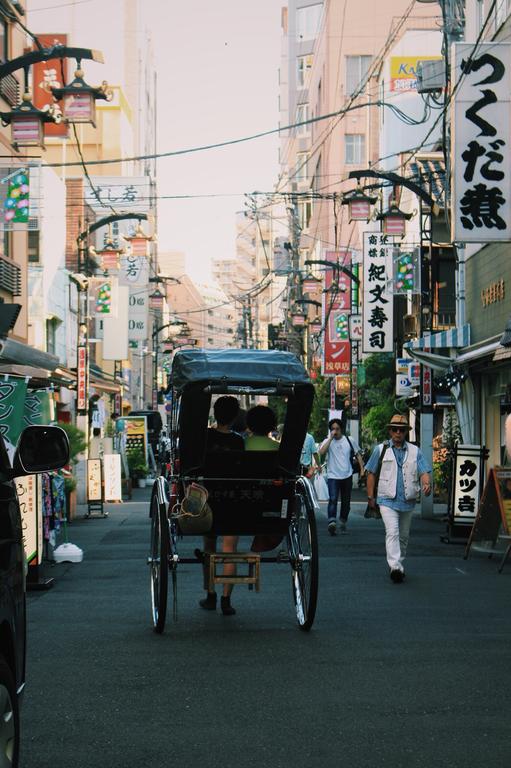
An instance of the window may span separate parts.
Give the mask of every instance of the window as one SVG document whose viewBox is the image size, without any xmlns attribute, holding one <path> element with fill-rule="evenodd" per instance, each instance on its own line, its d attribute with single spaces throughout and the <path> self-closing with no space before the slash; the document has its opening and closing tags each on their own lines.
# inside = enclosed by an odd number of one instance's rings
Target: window
<svg viewBox="0 0 511 768">
<path fill-rule="evenodd" d="M 365 162 L 365 134 L 345 134 L 345 164 L 361 164 Z"/>
<path fill-rule="evenodd" d="M 306 181 L 308 177 L 308 166 L 309 152 L 298 152 L 296 156 L 296 164 L 295 175 L 296 181 Z"/>
<path fill-rule="evenodd" d="M 309 119 L 309 107 L 308 103 L 307 103 L 297 105 L 296 118 L 296 123 L 303 123 Z M 308 135 L 310 128 L 308 124 L 299 126 L 296 130 L 296 135 L 301 136 Z"/>
<path fill-rule="evenodd" d="M 0 61 L 6 62 L 8 59 L 8 28 L 7 21 L 3 18 L 0 22 Z"/>
<path fill-rule="evenodd" d="M 346 56 L 346 93 L 351 95 L 360 89 L 360 88 L 364 83 L 372 61 L 372 56 L 362 55 L 358 56 Z"/>
<path fill-rule="evenodd" d="M 318 36 L 322 11 L 322 3 L 318 3 L 296 9 L 296 21 L 297 39 L 301 41 L 314 39 Z"/>
<path fill-rule="evenodd" d="M 61 322 L 56 318 L 51 318 L 46 320 L 46 351 L 50 354 L 56 355 L 56 333 L 58 326 Z"/>
<path fill-rule="evenodd" d="M 299 223 L 302 230 L 308 228 L 310 221 L 312 217 L 312 201 L 299 201 L 298 205 Z"/>
<path fill-rule="evenodd" d="M 297 57 L 297 87 L 301 88 L 305 87 L 310 70 L 312 69 L 313 57 L 312 55 L 308 55 L 304 56 Z"/>
<path fill-rule="evenodd" d="M 40 259 L 40 250 L 39 243 L 40 245 L 39 235 L 39 231 L 28 231 L 28 259 L 29 263 L 39 263 Z"/>
</svg>

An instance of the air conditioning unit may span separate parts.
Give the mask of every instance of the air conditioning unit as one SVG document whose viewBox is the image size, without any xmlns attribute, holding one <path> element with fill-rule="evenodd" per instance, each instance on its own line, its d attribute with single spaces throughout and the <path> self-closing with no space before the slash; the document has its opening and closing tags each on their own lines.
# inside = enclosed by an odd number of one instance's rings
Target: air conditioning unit
<svg viewBox="0 0 511 768">
<path fill-rule="evenodd" d="M 417 91 L 420 93 L 428 93 L 440 91 L 446 87 L 446 79 L 445 64 L 442 58 L 433 60 L 426 60 L 418 62 L 417 69 Z"/>
<path fill-rule="evenodd" d="M 403 332 L 405 337 L 410 339 L 418 336 L 418 320 L 417 316 L 413 315 L 404 315 L 403 320 Z"/>
</svg>

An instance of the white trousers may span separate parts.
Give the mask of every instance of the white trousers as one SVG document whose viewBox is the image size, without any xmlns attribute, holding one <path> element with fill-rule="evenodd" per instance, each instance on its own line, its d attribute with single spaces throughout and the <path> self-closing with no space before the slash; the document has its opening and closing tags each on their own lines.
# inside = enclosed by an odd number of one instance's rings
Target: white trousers
<svg viewBox="0 0 511 768">
<path fill-rule="evenodd" d="M 380 510 L 385 527 L 386 535 L 386 555 L 388 564 L 390 569 L 404 571 L 403 562 L 405 558 L 409 537 L 412 516 L 412 512 L 398 512 L 386 506 L 380 505 Z"/>
</svg>

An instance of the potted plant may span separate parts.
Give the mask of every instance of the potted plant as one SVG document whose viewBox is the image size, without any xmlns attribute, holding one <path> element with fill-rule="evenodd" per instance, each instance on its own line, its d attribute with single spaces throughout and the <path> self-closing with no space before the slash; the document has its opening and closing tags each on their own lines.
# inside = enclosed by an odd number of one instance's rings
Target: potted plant
<svg viewBox="0 0 511 768">
<path fill-rule="evenodd" d="M 138 487 L 145 487 L 146 483 L 145 481 L 149 470 L 143 451 L 138 449 L 128 453 L 127 458 L 130 475 L 133 480 L 138 482 Z"/>
</svg>

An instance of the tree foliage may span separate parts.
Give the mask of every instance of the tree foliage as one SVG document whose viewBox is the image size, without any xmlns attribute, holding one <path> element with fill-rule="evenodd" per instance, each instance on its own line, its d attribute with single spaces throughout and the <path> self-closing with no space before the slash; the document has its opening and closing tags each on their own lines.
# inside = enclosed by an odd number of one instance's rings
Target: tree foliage
<svg viewBox="0 0 511 768">
<path fill-rule="evenodd" d="M 85 451 L 87 442 L 85 433 L 72 423 L 63 422 L 59 422 L 58 426 L 66 432 L 68 438 L 70 449 L 70 460 L 72 464 L 76 464 L 78 460 L 78 456 Z"/>
</svg>

